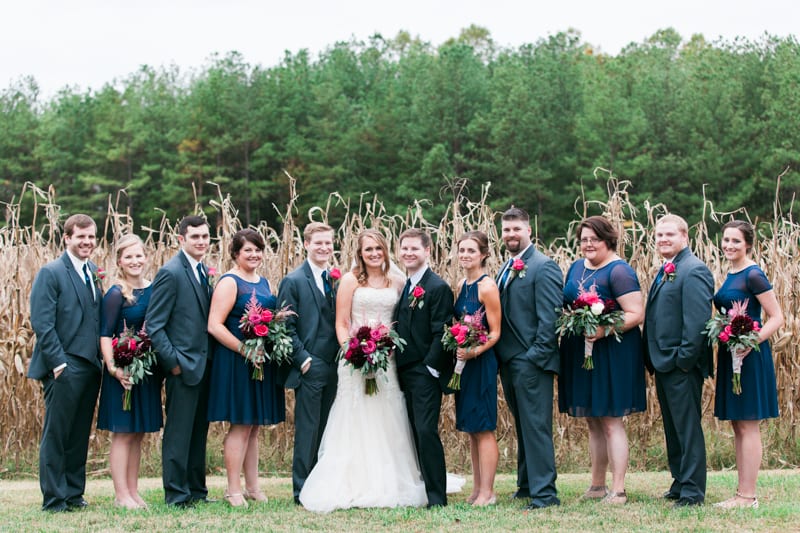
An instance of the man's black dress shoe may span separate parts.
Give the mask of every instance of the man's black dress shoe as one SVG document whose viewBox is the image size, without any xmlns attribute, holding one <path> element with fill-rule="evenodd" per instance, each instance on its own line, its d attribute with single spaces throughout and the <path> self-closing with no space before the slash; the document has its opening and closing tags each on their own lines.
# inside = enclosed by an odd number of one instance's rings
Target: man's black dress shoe
<svg viewBox="0 0 800 533">
<path fill-rule="evenodd" d="M 680 499 L 680 495 L 670 491 L 668 491 L 662 494 L 662 498 L 668 500 L 676 501 Z"/>
<path fill-rule="evenodd" d="M 558 500 L 554 500 L 543 502 L 533 500 L 523 509 L 528 510 L 537 510 L 560 505 L 560 502 Z"/>
<path fill-rule="evenodd" d="M 703 505 L 703 500 L 692 499 L 688 498 L 682 498 L 677 499 L 673 505 L 675 508 L 680 507 L 699 506 Z"/>
<path fill-rule="evenodd" d="M 189 509 L 195 507 L 196 503 L 197 500 L 185 500 L 187 501 L 182 501 L 169 504 L 168 505 L 168 506 L 173 507 L 180 509 Z"/>
<path fill-rule="evenodd" d="M 84 508 L 90 504 L 82 497 L 76 500 L 67 502 L 67 507 L 71 510 L 76 510 Z"/>
<path fill-rule="evenodd" d="M 516 492 L 512 494 L 511 498 L 514 499 L 528 499 L 531 497 L 528 489 L 519 488 Z"/>
<path fill-rule="evenodd" d="M 46 512 L 53 513 L 62 513 L 71 512 L 75 510 L 75 509 L 70 507 L 66 505 L 58 507 L 51 507 L 47 508 L 43 507 L 42 510 Z"/>
</svg>

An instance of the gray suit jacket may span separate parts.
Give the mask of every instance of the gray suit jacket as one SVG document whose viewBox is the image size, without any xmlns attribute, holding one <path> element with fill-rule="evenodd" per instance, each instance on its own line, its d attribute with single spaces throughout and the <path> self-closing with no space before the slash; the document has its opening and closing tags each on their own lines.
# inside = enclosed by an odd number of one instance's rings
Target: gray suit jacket
<svg viewBox="0 0 800 533">
<path fill-rule="evenodd" d="M 292 336 L 293 356 L 291 367 L 281 366 L 281 379 L 287 388 L 297 388 L 300 382 L 301 366 L 309 357 L 318 357 L 330 363 L 334 361 L 339 348 L 335 330 L 335 293 L 327 299 L 316 285 L 311 268 L 306 260 L 302 265 L 284 277 L 279 286 L 278 301 L 280 305 L 288 305 L 298 314 L 287 321 L 288 328 Z"/>
<path fill-rule="evenodd" d="M 644 330 L 645 362 L 652 373 L 654 369 L 664 373 L 672 371 L 676 366 L 685 371 L 698 367 L 705 378 L 713 373 L 711 349 L 702 331 L 711 315 L 714 283 L 712 274 L 706 265 L 695 256 L 687 247 L 677 254 L 673 262 L 675 266 L 675 278 L 670 282 L 665 275 L 651 286 L 648 297 Z"/>
<path fill-rule="evenodd" d="M 47 264 L 38 272 L 33 284 L 30 299 L 31 324 L 37 338 L 29 368 L 28 377 L 40 380 L 47 376 L 55 368 L 67 361 L 66 355 L 81 357 L 100 368 L 101 364 L 99 353 L 99 328 L 102 293 L 99 287 L 95 286 L 96 298 L 93 299 L 85 284 L 83 273 L 77 273 L 68 255 L 65 251 L 61 257 Z M 94 274 L 97 270 L 96 265 L 90 262 L 89 266 Z"/>
<path fill-rule="evenodd" d="M 555 324 L 557 317 L 556 309 L 561 307 L 563 298 L 563 274 L 555 262 L 531 246 L 521 257 L 527 267 L 525 276 L 521 277 L 517 274 L 507 282 L 501 293 L 502 317 L 501 337 L 494 349 L 503 363 L 522 353 L 541 370 L 558 374 L 559 368 L 559 355 Z"/>
<path fill-rule="evenodd" d="M 209 286 L 201 287 L 184 253 L 181 251 L 164 265 L 158 272 L 153 282 L 153 288 L 146 315 L 146 329 L 158 354 L 159 363 L 167 374 L 176 366 L 180 366 L 182 381 L 187 385 L 196 385 L 201 381 L 208 360 L 212 355 L 207 327 L 211 290 Z"/>
</svg>

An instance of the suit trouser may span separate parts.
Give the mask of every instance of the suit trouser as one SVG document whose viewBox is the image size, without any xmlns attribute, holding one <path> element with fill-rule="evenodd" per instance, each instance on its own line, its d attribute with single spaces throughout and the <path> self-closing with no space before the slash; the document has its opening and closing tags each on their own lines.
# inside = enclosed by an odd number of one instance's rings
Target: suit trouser
<svg viewBox="0 0 800 533">
<path fill-rule="evenodd" d="M 432 375 L 422 362 L 399 369 L 399 381 L 405 397 L 407 410 L 414 436 L 421 471 L 425 484 L 428 501 L 428 505 L 447 505 L 446 486 L 446 471 L 444 451 L 438 429 L 442 398 L 442 392 L 437 378 Z"/>
<path fill-rule="evenodd" d="M 523 353 L 501 363 L 501 378 L 507 403 L 514 417 L 518 443 L 518 475 L 517 484 L 520 489 L 529 491 L 533 503 L 548 505 L 560 502 L 557 496 L 555 457 L 552 433 L 553 393 L 553 373 L 544 372 L 528 359 Z"/>
<path fill-rule="evenodd" d="M 300 383 L 295 390 L 295 435 L 292 470 L 293 490 L 294 498 L 298 498 L 306 479 L 317 462 L 319 448 L 330 410 L 336 395 L 338 375 L 337 377 L 337 361 L 327 362 L 322 359 L 312 356 L 312 362 L 308 371 L 300 377 Z"/>
<path fill-rule="evenodd" d="M 704 501 L 707 474 L 705 444 L 701 421 L 701 400 L 703 381 L 702 373 L 696 367 L 686 373 L 677 367 L 668 373 L 655 372 L 656 390 L 661 409 L 670 471 L 674 480 L 670 492 L 683 498 Z"/>
<path fill-rule="evenodd" d="M 92 422 L 100 384 L 100 368 L 82 357 L 68 356 L 67 366 L 57 379 L 47 375 L 42 381 L 46 409 L 40 449 L 39 466 L 40 485 L 43 496 L 43 509 L 60 510 L 80 500 L 85 490 L 86 464 Z"/>
<path fill-rule="evenodd" d="M 208 491 L 206 485 L 206 447 L 208 428 L 208 393 L 210 362 L 206 366 L 203 377 L 197 385 L 186 385 L 180 375 L 167 374 L 165 383 L 166 393 L 166 418 L 162 441 L 162 479 L 165 492 L 165 500 L 167 504 L 178 504 L 206 498 Z"/>
</svg>

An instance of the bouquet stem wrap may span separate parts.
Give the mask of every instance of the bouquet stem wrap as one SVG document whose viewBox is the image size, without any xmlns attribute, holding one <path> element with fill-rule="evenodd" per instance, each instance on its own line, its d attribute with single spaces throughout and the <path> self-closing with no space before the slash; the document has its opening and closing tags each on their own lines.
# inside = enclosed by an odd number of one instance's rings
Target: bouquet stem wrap
<svg viewBox="0 0 800 533">
<path fill-rule="evenodd" d="M 584 337 L 584 361 L 582 367 L 587 370 L 593 370 L 593 362 L 592 355 L 593 351 L 594 341 L 587 337 Z"/>
</svg>

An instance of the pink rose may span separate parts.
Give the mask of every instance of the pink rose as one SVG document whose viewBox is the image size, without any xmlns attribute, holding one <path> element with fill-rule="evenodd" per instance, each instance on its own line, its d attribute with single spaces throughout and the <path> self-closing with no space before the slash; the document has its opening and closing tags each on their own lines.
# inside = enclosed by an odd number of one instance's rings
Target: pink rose
<svg viewBox="0 0 800 533">
<path fill-rule="evenodd" d="M 412 292 L 413 297 L 417 298 L 421 298 L 425 293 L 424 289 L 420 286 L 418 285 L 416 286 L 415 286 Z"/>
<path fill-rule="evenodd" d="M 488 343 L 488 338 L 486 334 L 480 334 L 478 338 L 478 340 L 480 344 L 485 344 L 487 341 Z"/>
<path fill-rule="evenodd" d="M 370 332 L 371 341 L 372 340 L 378 342 L 383 336 L 379 330 L 380 329 L 375 329 Z"/>
<path fill-rule="evenodd" d="M 104 280 L 106 276 L 105 270 L 103 268 L 99 267 L 98 266 L 96 273 L 99 280 Z"/>
<path fill-rule="evenodd" d="M 350 350 L 354 350 L 355 349 L 359 346 L 360 342 L 358 338 L 356 337 L 352 337 L 349 342 L 349 346 Z"/>
<path fill-rule="evenodd" d="M 462 344 L 466 341 L 466 335 L 459 333 L 459 334 L 455 336 L 455 341 L 456 339 L 457 344 L 461 345 Z"/>
<path fill-rule="evenodd" d="M 131 338 L 128 342 L 128 346 L 131 351 L 136 351 L 137 343 L 135 339 Z"/>
<path fill-rule="evenodd" d="M 271 310 L 268 309 L 264 309 L 260 315 L 260 319 L 262 323 L 269 323 L 271 322 L 273 318 L 273 314 Z"/>
<path fill-rule="evenodd" d="M 217 272 L 217 269 L 213 267 L 208 267 L 208 276 L 211 277 L 216 276 Z"/>
<path fill-rule="evenodd" d="M 257 324 L 253 329 L 254 332 L 256 336 L 261 337 L 265 337 L 269 334 L 269 329 L 267 325 L 263 324 Z"/>
<path fill-rule="evenodd" d="M 471 324 L 473 321 L 473 316 L 468 314 L 463 317 L 463 322 L 466 324 Z"/>
<path fill-rule="evenodd" d="M 517 271 L 522 271 L 525 267 L 525 263 L 520 259 L 515 259 L 512 264 L 512 268 Z"/>
<path fill-rule="evenodd" d="M 380 334 L 381 337 L 385 337 L 385 336 L 389 335 L 389 330 L 388 326 L 384 325 L 380 325 L 377 329 L 377 330 Z"/>
<path fill-rule="evenodd" d="M 664 266 L 664 273 L 667 274 L 671 274 L 675 273 L 676 268 L 674 263 L 672 262 L 666 262 Z"/>
<path fill-rule="evenodd" d="M 340 279 L 342 274 L 341 273 L 340 269 L 336 268 L 334 268 L 330 270 L 329 274 L 330 278 L 334 280 L 338 280 Z"/>
<path fill-rule="evenodd" d="M 723 330 L 718 337 L 721 342 L 726 343 L 728 342 L 730 337 L 729 333 Z"/>
<path fill-rule="evenodd" d="M 377 346 L 375 342 L 371 340 L 368 340 L 362 343 L 363 353 L 366 354 L 370 354 L 374 352 L 376 350 Z"/>
<path fill-rule="evenodd" d="M 455 337 L 460 334 L 461 328 L 460 324 L 455 324 L 449 328 L 450 334 Z"/>
<path fill-rule="evenodd" d="M 754 321 L 753 324 L 753 331 L 759 332 L 761 329 L 761 328 L 758 321 Z"/>
<path fill-rule="evenodd" d="M 256 325 L 261 323 L 261 315 L 262 314 L 255 312 L 248 314 L 248 320 L 251 324 Z"/>
<path fill-rule="evenodd" d="M 732 333 L 732 329 L 730 325 L 726 325 L 724 329 L 722 330 L 730 336 Z"/>
<path fill-rule="evenodd" d="M 119 339 L 115 337 L 115 338 L 112 339 L 112 347 L 116 348 L 118 345 Z"/>
</svg>

